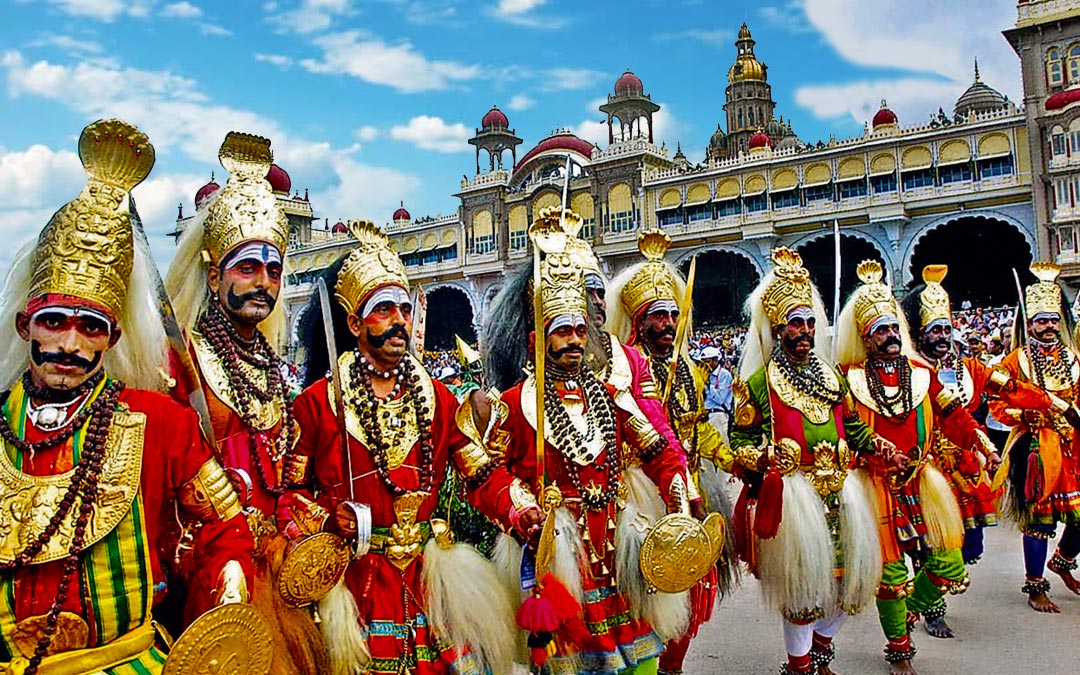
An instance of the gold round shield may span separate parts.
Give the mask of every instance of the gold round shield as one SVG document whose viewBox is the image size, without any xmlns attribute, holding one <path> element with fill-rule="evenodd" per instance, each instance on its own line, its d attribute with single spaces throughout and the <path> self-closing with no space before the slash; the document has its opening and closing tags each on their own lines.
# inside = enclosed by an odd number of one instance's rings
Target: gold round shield
<svg viewBox="0 0 1080 675">
<path fill-rule="evenodd" d="M 233 603 L 216 607 L 195 620 L 174 643 L 164 666 L 163 675 L 189 675 L 193 673 L 229 673 L 235 675 L 266 675 L 270 672 L 272 655 L 272 640 L 268 623 L 261 613 L 252 604 Z"/>
<path fill-rule="evenodd" d="M 278 590 L 284 600 L 291 606 L 300 607 L 309 605 L 320 600 L 333 589 L 345 572 L 350 562 L 350 550 L 348 544 L 339 536 L 328 533 L 317 533 L 302 540 L 287 554 L 278 577 Z"/>
<path fill-rule="evenodd" d="M 719 549 L 707 529 L 690 516 L 676 513 L 663 516 L 647 533 L 640 552 L 640 568 L 646 581 L 661 592 L 676 593 L 687 590 L 708 573 L 709 569 L 717 560 Z"/>
</svg>

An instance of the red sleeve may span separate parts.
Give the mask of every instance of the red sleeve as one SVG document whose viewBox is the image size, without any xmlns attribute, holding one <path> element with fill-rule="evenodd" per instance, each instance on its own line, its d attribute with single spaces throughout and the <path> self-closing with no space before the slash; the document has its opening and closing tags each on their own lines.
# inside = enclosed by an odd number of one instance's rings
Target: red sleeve
<svg viewBox="0 0 1080 675">
<path fill-rule="evenodd" d="M 643 471 L 658 488 L 662 496 L 667 499 L 672 481 L 676 475 L 683 475 L 686 482 L 686 468 L 685 457 L 681 450 L 673 448 L 666 444 L 663 449 L 651 456 L 641 455 Z M 620 409 L 616 408 L 618 421 L 620 429 L 624 429 L 629 415 Z"/>
<path fill-rule="evenodd" d="M 520 403 L 521 386 L 517 386 L 503 393 L 502 399 L 509 409 L 509 415 L 502 429 L 510 435 L 505 455 L 499 460 L 497 465 L 483 476 L 482 480 L 466 480 L 468 501 L 490 519 L 498 523 L 506 531 L 511 530 L 510 515 L 513 505 L 510 496 L 510 487 L 516 478 L 522 480 L 532 489 L 535 483 L 536 463 L 534 446 L 536 433 L 524 418 Z"/>
<path fill-rule="evenodd" d="M 202 523 L 195 536 L 192 563 L 187 573 L 187 582 L 189 591 L 185 616 L 194 618 L 212 607 L 211 593 L 218 584 L 219 576 L 227 561 L 239 562 L 247 579 L 249 594 L 252 590 L 255 571 L 252 560 L 253 541 L 246 519 L 241 512 L 228 519 Z M 171 503 L 179 496 L 181 488 L 196 475 L 205 462 L 213 461 L 210 450 L 201 437 L 196 413 L 162 396 L 155 396 L 158 400 L 159 409 L 148 416 L 147 435 L 147 447 L 157 458 L 147 457 L 152 461 L 163 461 L 163 493 L 170 496 L 167 512 L 172 512 Z M 159 542 L 159 550 L 168 550 L 175 547 L 175 542 Z"/>
<path fill-rule="evenodd" d="M 939 426 L 946 437 L 958 447 L 968 449 L 976 447 L 978 443 L 975 433 L 980 427 L 967 409 L 962 407 L 956 409 L 947 415 L 942 415 L 942 409 L 938 402 L 938 396 L 943 388 L 935 373 L 931 372 L 929 395 L 934 413 L 937 418 Z"/>
<path fill-rule="evenodd" d="M 190 395 L 195 387 L 195 382 L 183 366 L 181 359 L 174 349 L 169 349 L 169 364 L 170 376 L 175 383 L 171 388 L 169 392 L 170 396 L 178 403 L 186 407 L 190 407 Z"/>
<path fill-rule="evenodd" d="M 670 446 L 683 456 L 685 465 L 686 452 L 674 431 L 671 427 L 663 404 L 659 399 L 646 397 L 644 392 L 643 383 L 652 383 L 653 379 L 646 360 L 637 349 L 624 345 L 623 348 L 630 363 L 633 374 L 632 395 L 642 412 L 652 425 L 655 430 L 663 436 Z"/>
<path fill-rule="evenodd" d="M 989 402 L 989 410 L 994 419 L 1004 424 L 1011 426 L 1017 424 L 1020 420 L 1008 411 L 1018 408 L 1001 398 L 991 398 Z M 1014 350 L 1004 357 L 999 365 L 1004 370 L 1008 372 L 1015 382 L 1021 383 L 1018 350 Z M 1035 387 L 1029 383 L 1023 383 L 1028 386 Z"/>
<path fill-rule="evenodd" d="M 1052 400 L 1047 392 L 1027 382 L 1013 378 L 998 391 L 990 395 L 991 401 L 997 398 L 1004 402 L 1008 406 L 1014 408 L 1047 411 L 1052 408 Z M 976 384 L 976 397 L 986 390 L 986 385 L 994 369 L 975 359 L 966 358 L 970 371 L 973 372 Z"/>
</svg>

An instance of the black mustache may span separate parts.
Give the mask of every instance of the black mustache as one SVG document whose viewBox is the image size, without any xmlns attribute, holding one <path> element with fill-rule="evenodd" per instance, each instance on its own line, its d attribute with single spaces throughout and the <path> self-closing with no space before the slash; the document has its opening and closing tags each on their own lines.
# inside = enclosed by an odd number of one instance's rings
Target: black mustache
<svg viewBox="0 0 1080 675">
<path fill-rule="evenodd" d="M 40 343 L 35 340 L 31 345 L 31 356 L 36 365 L 42 366 L 46 363 L 51 363 L 64 366 L 77 366 L 89 371 L 95 368 L 101 359 L 101 352 L 96 352 L 93 359 L 86 359 L 76 354 L 64 352 L 46 352 L 41 349 Z"/>
<path fill-rule="evenodd" d="M 665 336 L 676 337 L 676 329 L 672 327 L 666 327 L 656 332 L 657 337 L 661 337 Z"/>
<path fill-rule="evenodd" d="M 582 347 L 574 346 L 569 346 L 559 350 L 549 350 L 549 354 L 555 359 L 560 358 L 566 354 L 573 353 L 584 354 L 584 350 Z"/>
<path fill-rule="evenodd" d="M 231 309 L 238 312 L 249 300 L 256 300 L 264 302 L 272 311 L 277 301 L 268 292 L 262 289 L 239 295 L 233 294 L 233 287 L 230 287 L 227 296 L 227 301 Z"/>
<path fill-rule="evenodd" d="M 894 344 L 898 346 L 902 346 L 902 342 L 900 338 L 894 336 L 886 339 L 882 344 L 882 349 L 886 348 Z"/>
<path fill-rule="evenodd" d="M 408 343 L 410 337 L 408 333 L 402 325 L 395 325 L 378 335 L 374 335 L 368 329 L 367 336 L 368 342 L 372 347 L 377 349 L 382 347 L 387 341 L 395 337 L 399 337 L 403 339 Z"/>
</svg>

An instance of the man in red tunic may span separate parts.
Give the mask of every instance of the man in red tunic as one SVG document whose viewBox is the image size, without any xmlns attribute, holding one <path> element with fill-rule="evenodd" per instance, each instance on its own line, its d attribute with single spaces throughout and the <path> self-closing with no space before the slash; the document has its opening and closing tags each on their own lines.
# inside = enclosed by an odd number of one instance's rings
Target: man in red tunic
<svg viewBox="0 0 1080 675">
<path fill-rule="evenodd" d="M 963 593 L 969 583 L 960 549 L 963 542 L 963 524 L 957 503 L 947 480 L 929 460 L 935 432 L 939 429 L 954 445 L 982 456 L 991 472 L 1000 462 L 999 454 L 953 391 L 944 389 L 932 370 L 908 356 L 913 353 L 905 321 L 889 286 L 883 282 L 883 269 L 878 261 L 867 260 L 857 267 L 862 284 L 852 295 L 837 321 L 837 362 L 844 370 L 860 416 L 873 432 L 895 445 L 896 452 L 865 458 L 882 518 L 879 532 L 884 566 L 877 602 L 880 622 L 888 642 L 885 656 L 894 675 L 914 673 L 911 661 L 916 653 L 909 636 L 908 613 L 921 613 L 931 618 L 944 617 L 944 593 Z M 909 579 L 904 553 L 924 550 L 926 561 L 913 580 Z"/>
<path fill-rule="evenodd" d="M 292 415 L 293 386 L 287 368 L 274 349 L 284 329 L 285 311 L 277 302 L 282 290 L 283 257 L 288 241 L 288 222 L 266 178 L 273 163 L 269 139 L 230 131 L 220 149 L 218 158 L 231 175 L 226 185 L 206 200 L 181 237 L 166 282 L 177 318 L 189 339 L 189 355 L 173 354 L 174 398 L 189 406 L 193 389 L 200 388 L 211 428 L 217 457 L 237 486 L 256 542 L 257 572 L 254 601 L 267 616 L 276 635 L 273 671 L 282 675 L 316 674 L 327 668 L 321 636 L 307 611 L 288 606 L 278 593 L 278 577 L 289 540 L 278 530 L 285 525 L 289 511 L 278 504 L 289 471 L 296 473 L 303 469 L 291 451 L 298 434 Z"/>
<path fill-rule="evenodd" d="M 0 306 L 0 330 L 8 331 L 3 340 L 0 472 L 0 672 L 161 674 L 166 656 L 155 636 L 152 613 L 169 583 L 173 558 L 186 548 L 197 564 L 189 569 L 187 617 L 195 617 L 217 604 L 246 601 L 252 576 L 250 533 L 228 479 L 200 438 L 196 416 L 159 393 L 125 386 L 160 387 L 166 352 L 160 317 L 144 311 L 152 302 L 152 263 L 144 246 L 134 244 L 128 192 L 148 175 L 155 155 L 146 135 L 121 120 L 101 120 L 83 130 L 78 149 L 90 182 L 80 195 L 54 215 L 34 246 L 16 257 Z M 180 540 L 174 524 L 179 521 L 184 528 Z"/>
<path fill-rule="evenodd" d="M 298 485 L 313 493 L 328 515 L 324 527 L 351 540 L 355 554 L 341 584 L 319 604 L 333 674 L 361 672 L 416 675 L 506 673 L 511 669 L 515 632 L 509 593 L 498 582 L 496 569 L 471 546 L 453 543 L 447 522 L 434 517 L 438 490 L 452 460 L 468 481 L 482 481 L 492 460 L 457 429 L 455 418 L 459 403 L 446 386 L 431 377 L 409 350 L 412 309 L 404 267 L 382 231 L 368 221 L 354 221 L 350 226 L 358 241 L 355 249 L 330 270 L 328 287 L 335 292 L 339 383 L 322 377 L 300 394 L 293 407 L 302 432 L 295 453 L 311 461 Z M 310 359 L 326 346 L 324 334 L 304 344 Z M 321 320 L 317 296 L 307 309 L 309 319 Z M 336 414 L 335 388 L 340 386 L 345 419 Z"/>
<path fill-rule="evenodd" d="M 1012 377 L 1029 382 L 1065 401 L 1068 405 L 1049 412 L 993 402 L 990 409 L 995 418 L 1013 427 L 1009 447 L 1011 489 L 1008 505 L 1013 517 L 1022 529 L 1026 576 L 1022 590 L 1028 597 L 1028 604 L 1038 612 L 1059 613 L 1061 608 L 1049 597 L 1050 584 L 1044 575 L 1047 567 L 1060 577 L 1071 592 L 1080 595 L 1080 581 L 1073 575 L 1080 552 L 1080 435 L 1076 405 L 1080 398 L 1080 359 L 1064 326 L 1065 311 L 1061 290 L 1056 281 L 1061 269 L 1053 263 L 1039 262 L 1030 266 L 1038 281 L 1025 289 L 1025 321 L 1016 321 L 1027 332 L 1017 331 L 1016 349 L 1004 358 L 1000 364 Z M 1049 540 L 1054 539 L 1059 521 L 1064 524 L 1064 531 L 1057 549 L 1047 564 Z"/>
<path fill-rule="evenodd" d="M 640 597 L 623 589 L 644 586 L 637 557 L 626 553 L 629 511 L 623 511 L 627 492 L 650 492 L 649 498 L 675 510 L 685 502 L 687 479 L 683 459 L 651 425 L 616 404 L 615 390 L 584 364 L 589 331 L 583 272 L 565 252 L 556 252 L 546 255 L 541 265 L 541 305 L 546 375 L 543 383 L 544 451 L 542 470 L 536 450 L 537 406 L 537 380 L 531 368 L 522 381 L 501 395 L 500 433 L 505 433 L 504 445 L 491 453 L 502 460 L 485 483 L 472 486 L 471 499 L 481 510 L 535 548 L 544 518 L 555 518 L 554 562 L 550 571 L 582 604 L 586 634 L 574 638 L 556 632 L 554 653 L 545 666 L 552 675 L 635 673 L 655 673 L 663 643 L 646 618 L 649 614 Z M 624 464 L 640 463 L 644 484 L 625 484 Z M 531 299 L 501 294 L 496 301 L 532 306 Z M 538 338 L 531 333 L 519 337 L 530 342 Z M 539 507 L 537 495 L 542 493 L 545 512 Z M 685 630 L 685 614 L 675 635 Z M 558 212 L 546 216 L 558 223 Z"/>
</svg>

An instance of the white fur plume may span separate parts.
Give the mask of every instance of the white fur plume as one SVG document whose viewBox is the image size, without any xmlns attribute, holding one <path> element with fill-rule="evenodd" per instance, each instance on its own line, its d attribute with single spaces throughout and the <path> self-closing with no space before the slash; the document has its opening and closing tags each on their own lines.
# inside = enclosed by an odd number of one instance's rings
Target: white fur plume
<svg viewBox="0 0 1080 675">
<path fill-rule="evenodd" d="M 367 672 L 370 665 L 371 655 L 360 624 L 358 607 L 351 591 L 346 588 L 343 578 L 319 603 L 318 607 L 321 620 L 320 628 L 331 664 L 331 675 L 360 675 Z"/>
<path fill-rule="evenodd" d="M 882 558 L 877 526 L 876 496 L 865 470 L 857 469 L 848 474 L 841 495 L 841 541 L 844 564 L 844 573 L 840 601 L 845 609 L 862 608 L 873 600 L 879 584 L 882 570 Z"/>
</svg>

